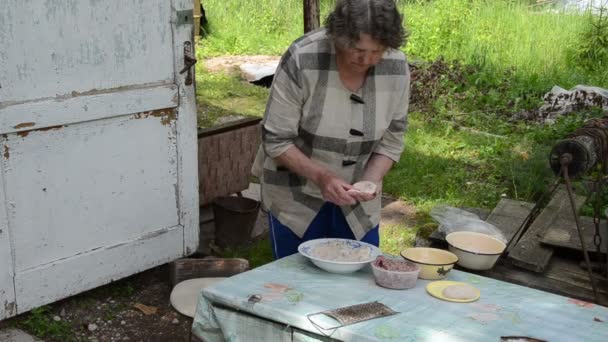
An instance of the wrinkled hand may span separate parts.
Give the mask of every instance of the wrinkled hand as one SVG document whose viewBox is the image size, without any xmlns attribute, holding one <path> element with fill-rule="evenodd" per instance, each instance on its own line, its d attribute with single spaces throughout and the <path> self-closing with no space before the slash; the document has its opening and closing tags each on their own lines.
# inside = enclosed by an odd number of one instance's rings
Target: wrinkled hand
<svg viewBox="0 0 608 342">
<path fill-rule="evenodd" d="M 357 197 L 349 192 L 349 190 L 354 190 L 353 186 L 329 172 L 324 172 L 319 178 L 318 185 L 321 191 L 323 198 L 327 201 L 329 201 L 337 205 L 354 205 L 358 202 Z"/>
<path fill-rule="evenodd" d="M 358 201 L 361 202 L 369 201 L 375 198 L 378 193 L 379 186 L 374 182 L 368 181 L 361 181 L 353 185 L 353 188 L 346 191 Z"/>
<path fill-rule="evenodd" d="M 359 202 L 364 202 L 372 200 L 376 197 L 376 193 L 368 193 L 362 192 L 356 189 L 351 189 L 346 192 L 349 194 Z"/>
</svg>

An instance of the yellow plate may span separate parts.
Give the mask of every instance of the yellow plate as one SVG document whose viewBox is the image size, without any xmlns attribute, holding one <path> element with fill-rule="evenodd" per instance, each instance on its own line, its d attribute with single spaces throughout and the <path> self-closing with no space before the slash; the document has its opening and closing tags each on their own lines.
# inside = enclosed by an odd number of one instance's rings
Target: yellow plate
<svg viewBox="0 0 608 342">
<path fill-rule="evenodd" d="M 451 281 L 435 281 L 429 283 L 426 287 L 427 292 L 434 297 L 447 301 L 454 302 L 464 303 L 476 301 L 480 298 L 480 291 L 476 288 L 473 287 L 476 290 L 476 297 L 469 299 L 454 299 L 446 297 L 442 294 L 443 291 L 446 287 L 454 285 L 468 285 L 472 287 L 470 284 L 465 283 L 461 282 Z"/>
</svg>

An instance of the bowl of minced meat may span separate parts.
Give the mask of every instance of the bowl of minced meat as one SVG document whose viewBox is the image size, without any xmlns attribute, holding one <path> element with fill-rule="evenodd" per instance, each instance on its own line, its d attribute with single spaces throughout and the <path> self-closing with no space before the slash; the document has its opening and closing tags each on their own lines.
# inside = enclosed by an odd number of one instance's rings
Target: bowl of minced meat
<svg viewBox="0 0 608 342">
<path fill-rule="evenodd" d="M 417 278 L 420 271 L 420 267 L 414 263 L 398 258 L 394 258 L 382 256 L 378 256 L 371 264 L 375 280 L 377 284 L 383 287 L 393 289 L 407 289 L 415 287 Z"/>
</svg>

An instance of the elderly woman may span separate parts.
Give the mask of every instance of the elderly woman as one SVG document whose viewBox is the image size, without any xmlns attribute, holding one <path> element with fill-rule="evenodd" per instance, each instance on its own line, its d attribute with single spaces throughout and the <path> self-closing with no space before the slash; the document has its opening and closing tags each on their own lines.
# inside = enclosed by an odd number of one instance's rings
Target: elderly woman
<svg viewBox="0 0 608 342">
<path fill-rule="evenodd" d="M 263 121 L 263 142 L 254 163 L 253 172 L 261 181 L 263 206 L 268 210 L 273 255 L 276 259 L 296 253 L 298 245 L 307 240 L 327 237 L 356 239 L 379 246 L 380 191 L 383 177 L 399 158 L 403 150 L 403 136 L 406 129 L 409 93 L 409 70 L 405 55 L 397 49 L 405 42 L 405 32 L 394 0 L 338 0 L 334 11 L 328 16 L 324 28 L 308 33 L 294 42 L 283 56 L 275 75 Z M 360 192 L 352 186 L 359 181 L 370 181 L 378 185 L 374 193 Z"/>
</svg>

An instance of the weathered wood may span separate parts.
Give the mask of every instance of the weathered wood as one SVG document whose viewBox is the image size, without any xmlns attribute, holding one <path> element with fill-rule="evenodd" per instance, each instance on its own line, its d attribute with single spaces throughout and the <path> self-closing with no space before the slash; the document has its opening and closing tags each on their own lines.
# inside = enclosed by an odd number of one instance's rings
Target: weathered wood
<svg viewBox="0 0 608 342">
<path fill-rule="evenodd" d="M 509 282 L 549 292 L 590 302 L 594 302 L 594 295 L 589 280 L 587 272 L 581 269 L 576 261 L 570 260 L 559 256 L 555 256 L 543 274 L 533 272 L 526 270 L 513 267 L 508 261 L 500 260 L 491 270 L 485 271 L 467 271 L 491 278 Z M 598 304 L 606 306 L 608 303 L 608 283 L 604 280 L 597 281 L 600 301 Z"/>
<path fill-rule="evenodd" d="M 153 232 L 148 236 L 90 251 L 46 264 L 17 273 L 15 280 L 18 314 L 23 313 L 39 306 L 91 289 L 168 262 L 183 255 L 183 229 L 181 225 Z"/>
<path fill-rule="evenodd" d="M 501 199 L 488 218 L 487 222 L 492 224 L 500 229 L 507 241 L 511 241 L 513 237 L 533 208 L 535 204 L 526 202 L 508 199 Z"/>
<path fill-rule="evenodd" d="M 86 92 L 162 82 L 174 83 L 173 42 L 183 43 L 182 36 L 173 36 L 169 25 L 176 22 L 171 18 L 173 8 L 179 10 L 187 9 L 180 4 L 173 6 L 167 1 L 162 0 L 134 2 L 119 0 L 105 0 L 101 2 L 91 0 L 47 2 L 12 0 L 1 0 L 0 12 L 2 32 L 0 36 L 0 78 L 2 82 L 0 90 L 0 101 L 19 102 L 64 96 Z M 153 98 L 142 98 L 142 104 Z M 187 0 L 191 10 L 193 5 L 192 0 Z M 108 113 L 112 112 L 109 102 Z"/>
<path fill-rule="evenodd" d="M 544 275 L 548 279 L 552 279 L 564 282 L 565 283 L 576 286 L 588 292 L 591 298 L 593 298 L 593 294 L 588 272 L 582 268 L 579 260 L 583 260 L 583 256 L 581 254 L 580 259 L 571 259 L 556 257 L 549 265 Z M 608 281 L 599 275 L 598 274 L 594 274 L 599 293 L 604 295 L 608 294 Z"/>
<path fill-rule="evenodd" d="M 582 250 L 582 248 L 575 221 L 559 221 L 546 232 L 541 240 L 541 242 L 552 246 L 563 247 L 571 249 Z M 581 228 L 586 248 L 590 252 L 596 252 L 596 248 L 594 243 L 595 229 L 595 225 L 592 217 L 580 217 Z M 600 235 L 602 242 L 600 251 L 603 253 L 607 253 L 608 237 L 605 220 L 600 227 Z"/>
<path fill-rule="evenodd" d="M 320 17 L 319 0 L 304 0 L 303 3 L 304 9 L 303 14 L 304 12 L 304 33 L 311 31 L 320 27 Z"/>
<path fill-rule="evenodd" d="M 178 119 L 175 124 L 177 132 L 176 140 L 178 152 L 176 159 L 178 172 L 175 187 L 175 191 L 178 198 L 176 203 L 179 216 L 179 222 L 183 225 L 184 237 L 183 256 L 191 255 L 197 249 L 199 237 L 199 205 L 198 186 L 199 182 L 198 161 L 197 118 L 196 96 L 194 84 L 186 85 L 186 80 L 188 73 L 180 73 L 184 63 L 184 42 L 191 41 L 193 26 L 189 24 L 171 25 L 173 33 L 173 44 L 172 49 L 174 54 L 173 77 L 179 89 L 179 95 Z M 176 11 L 172 12 L 172 22 L 179 22 L 179 14 L 193 9 L 193 0 L 173 0 L 171 7 Z"/>
<path fill-rule="evenodd" d="M 7 213 L 7 205 L 0 205 L 0 321 L 5 317 L 9 317 L 17 314 L 14 284 L 13 280 L 14 274 L 14 265 L 9 234 L 10 234 Z M 5 198 L 5 191 L 4 182 L 0 180 L 0 198 Z M 0 137 L 0 151 L 4 151 L 6 137 Z M 0 157 L 0 166 L 4 158 Z"/>
<path fill-rule="evenodd" d="M 537 272 L 543 272 L 550 260 L 553 253 L 553 247 L 541 244 L 541 240 L 546 231 L 561 221 L 574 221 L 573 213 L 567 192 L 564 186 L 560 186 L 549 203 L 542 211 L 515 245 L 509 253 L 508 258 L 514 265 Z M 578 212 L 585 201 L 585 197 L 575 195 L 575 211 Z"/>
<path fill-rule="evenodd" d="M 173 286 L 185 280 L 197 278 L 216 277 L 229 277 L 249 270 L 249 261 L 244 259 L 236 258 L 229 259 L 213 258 L 195 259 L 197 258 L 182 258 L 169 263 L 169 267 L 170 279 Z"/>
<path fill-rule="evenodd" d="M 9 158 L 3 160 L 3 176 L 8 219 L 16 272 L 21 272 L 52 262 L 132 240 L 169 227 L 180 225 L 179 210 L 176 188 L 178 168 L 176 164 L 175 120 L 163 125 L 162 120 L 176 117 L 171 108 L 164 118 L 136 114 L 107 120 L 102 122 L 87 122 L 47 131 L 33 131 L 24 137 L 17 134 L 7 134 L 4 146 L 11 152 Z M 177 245 L 166 245 L 177 257 L 182 256 L 183 242 Z"/>
<path fill-rule="evenodd" d="M 198 148 L 199 192 L 199 205 L 203 206 L 211 203 L 216 197 L 230 195 L 248 188 L 252 165 L 261 141 L 261 128 L 259 124 L 260 118 L 249 118 L 230 123 L 217 127 L 201 130 L 198 135 Z"/>
<path fill-rule="evenodd" d="M 135 86 L 128 89 L 118 90 L 113 92 L 101 91 L 90 92 L 90 94 L 66 98 L 58 98 L 46 99 L 39 101 L 5 106 L 4 108 L 0 100 L 0 134 L 7 134 L 17 132 L 21 132 L 89 121 L 155 110 L 161 108 L 173 108 L 177 106 L 179 96 L 178 87 L 173 84 L 148 87 Z M 111 104 L 111 110 L 108 109 L 108 104 Z M 148 99 L 142 102 L 142 98 Z"/>
</svg>

